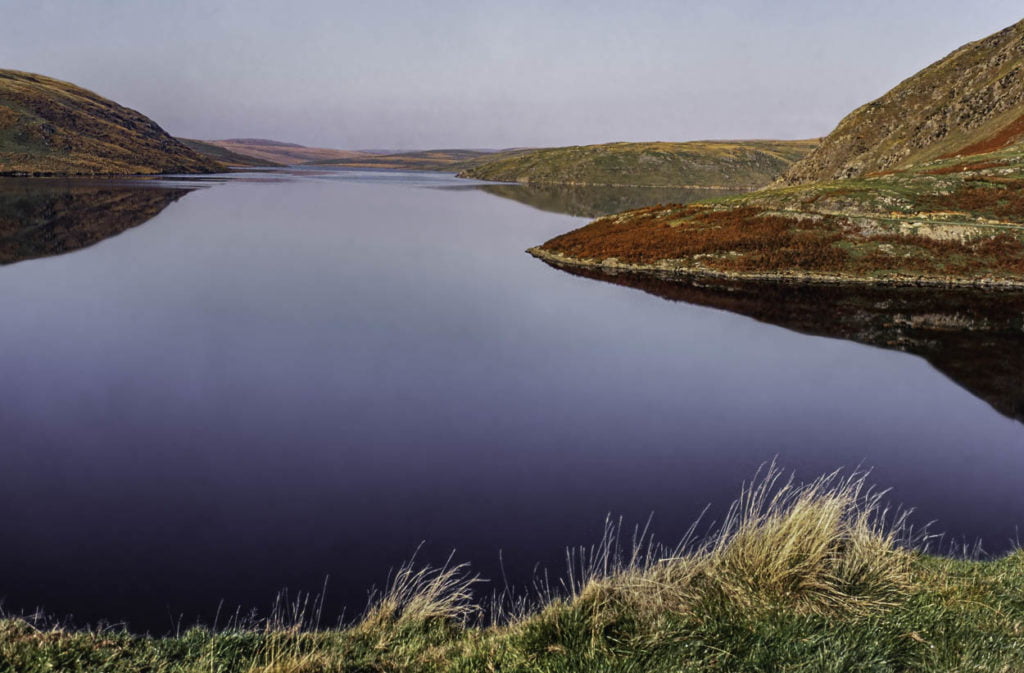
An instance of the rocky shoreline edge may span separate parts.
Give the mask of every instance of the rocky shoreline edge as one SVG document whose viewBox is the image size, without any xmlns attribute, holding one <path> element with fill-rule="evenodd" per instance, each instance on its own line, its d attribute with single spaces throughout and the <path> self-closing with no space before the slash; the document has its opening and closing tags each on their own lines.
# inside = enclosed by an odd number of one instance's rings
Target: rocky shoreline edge
<svg viewBox="0 0 1024 673">
<path fill-rule="evenodd" d="M 732 272 L 687 265 L 685 259 L 663 260 L 653 264 L 641 264 L 622 262 L 615 258 L 609 258 L 602 260 L 577 258 L 535 246 L 524 251 L 534 257 L 554 266 L 595 270 L 610 274 L 631 273 L 651 276 L 670 281 L 683 281 L 699 279 L 708 279 L 781 284 L 812 285 L 845 285 L 892 287 L 972 288 L 1000 291 L 1024 289 L 1024 278 L 988 277 L 969 278 L 949 276 L 882 275 L 875 277 L 846 274 L 797 271 L 775 272 Z"/>
</svg>

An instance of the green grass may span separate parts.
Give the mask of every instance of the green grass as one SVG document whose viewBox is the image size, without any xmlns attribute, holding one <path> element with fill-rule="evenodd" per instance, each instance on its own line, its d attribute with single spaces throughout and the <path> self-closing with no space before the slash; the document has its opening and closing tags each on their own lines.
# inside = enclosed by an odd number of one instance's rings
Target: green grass
<svg viewBox="0 0 1024 673">
<path fill-rule="evenodd" d="M 816 146 L 817 141 L 755 141 L 727 141 L 623 143 L 538 149 L 516 155 L 494 157 L 460 172 L 461 177 L 496 181 L 547 184 L 607 185 L 657 187 L 718 188 L 740 190 L 762 187 L 776 179 L 795 161 L 804 156 Z"/>
<path fill-rule="evenodd" d="M 0 620 L 0 671 L 26 673 L 47 671 L 164 672 L 228 671 L 298 673 L 337 671 L 529 671 L 544 672 L 817 671 L 1016 671 L 1024 669 L 1024 553 L 1016 552 L 994 561 L 964 560 L 928 555 L 920 548 L 925 537 L 912 535 L 901 516 L 883 509 L 881 495 L 868 489 L 862 476 L 848 478 L 832 475 L 803 486 L 784 480 L 771 469 L 745 491 L 715 534 L 667 549 L 642 536 L 625 546 L 614 526 L 594 548 L 575 554 L 561 591 L 542 590 L 529 602 L 512 602 L 513 608 L 486 610 L 474 600 L 475 577 L 466 566 L 453 565 L 432 569 L 401 568 L 357 622 L 340 628 L 320 628 L 317 603 L 307 601 L 279 611 L 265 622 L 216 630 L 199 627 L 170 637 L 139 636 L 116 630 L 76 630 L 38 626 L 20 617 Z"/>
<path fill-rule="evenodd" d="M 553 239 L 531 252 L 554 263 L 595 267 L 613 266 L 634 271 L 812 282 L 882 282 L 896 284 L 954 284 L 1014 287 L 1024 286 L 1024 153 L 1020 145 L 967 159 L 955 158 L 928 162 L 904 171 L 881 173 L 862 178 L 766 189 L 739 196 L 687 205 L 663 205 L 601 218 L 586 226 Z"/>
<path fill-rule="evenodd" d="M 141 114 L 72 84 L 35 74 L 0 69 L 0 175 L 113 175 L 179 173 L 210 173 L 224 170 L 224 166 L 205 156 L 199 155 L 170 136 L 153 121 Z"/>
</svg>

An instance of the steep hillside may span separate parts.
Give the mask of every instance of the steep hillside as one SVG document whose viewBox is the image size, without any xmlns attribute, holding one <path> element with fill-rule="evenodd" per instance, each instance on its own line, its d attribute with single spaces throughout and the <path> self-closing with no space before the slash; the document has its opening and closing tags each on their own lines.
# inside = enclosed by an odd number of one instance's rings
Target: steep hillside
<svg viewBox="0 0 1024 673">
<path fill-rule="evenodd" d="M 846 117 L 815 151 L 789 169 L 782 179 L 783 184 L 801 184 L 824 180 L 864 176 L 870 173 L 904 168 L 929 160 L 981 154 L 1010 146 L 1024 137 L 1024 26 L 1023 21 L 985 39 L 967 44 L 903 82 L 880 98 L 859 108 Z"/>
<path fill-rule="evenodd" d="M 767 185 L 816 146 L 817 140 L 799 141 L 762 141 L 618 143 L 540 149 L 514 156 L 500 157 L 463 171 L 458 176 L 492 181 L 559 184 L 708 188 L 753 189 Z"/>
<path fill-rule="evenodd" d="M 285 165 L 294 165 L 343 159 L 352 159 L 365 156 L 367 153 L 357 151 L 307 147 L 295 144 L 263 139 L 244 138 L 242 139 L 210 140 L 201 142 L 224 149 L 234 154 L 245 156 L 260 162 L 264 165 L 272 164 Z"/>
<path fill-rule="evenodd" d="M 207 142 L 195 139 L 177 138 L 177 140 L 197 153 L 228 166 L 241 167 L 279 167 L 283 164 L 259 159 L 254 157 L 233 152 L 223 147 Z"/>
<path fill-rule="evenodd" d="M 531 250 L 537 256 L 557 264 L 666 275 L 805 282 L 1002 287 L 1024 287 L 1024 106 L 1024 24 L 1018 24 L 987 39 L 968 45 L 901 85 L 881 100 L 852 113 L 813 153 L 793 167 L 783 182 L 793 183 L 729 199 L 686 205 L 658 206 L 603 218 Z"/>
<path fill-rule="evenodd" d="M 118 174 L 198 173 L 223 171 L 224 166 L 191 150 L 170 136 L 154 122 L 143 115 L 72 84 L 39 75 L 9 70 L 0 70 L 0 175 L 93 175 Z"/>
</svg>

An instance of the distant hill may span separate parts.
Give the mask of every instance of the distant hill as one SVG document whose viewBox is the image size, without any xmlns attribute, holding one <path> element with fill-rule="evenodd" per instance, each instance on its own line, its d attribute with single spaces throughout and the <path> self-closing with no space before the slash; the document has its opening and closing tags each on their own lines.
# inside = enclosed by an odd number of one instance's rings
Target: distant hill
<svg viewBox="0 0 1024 673">
<path fill-rule="evenodd" d="M 366 152 L 362 156 L 325 161 L 313 162 L 320 165 L 330 165 L 357 168 L 365 168 L 457 172 L 469 169 L 482 163 L 501 158 L 514 157 L 532 150 L 519 148 L 500 150 L 446 149 L 399 152 Z"/>
<path fill-rule="evenodd" d="M 931 160 L 981 154 L 1005 148 L 1024 139 L 1024 25 L 1024 20 L 985 39 L 967 44 L 903 82 L 880 98 L 859 108 L 846 117 L 815 151 L 789 169 L 781 181 L 785 184 L 804 184 L 817 181 L 865 176 L 873 172 L 900 170 Z"/>
<path fill-rule="evenodd" d="M 199 154 L 206 156 L 227 166 L 240 167 L 280 167 L 282 164 L 265 160 L 231 151 L 223 147 L 199 140 L 183 138 L 177 138 L 177 140 Z"/>
<path fill-rule="evenodd" d="M 272 140 L 243 138 L 241 139 L 213 140 L 200 141 L 206 144 L 261 162 L 261 165 L 295 165 L 314 162 L 323 162 L 339 159 L 352 159 L 365 156 L 365 152 L 324 148 L 315 148 Z"/>
<path fill-rule="evenodd" d="M 0 175 L 89 175 L 183 173 L 205 173 L 223 171 L 225 166 L 209 158 L 198 154 L 170 136 L 153 121 L 141 114 L 75 85 L 40 75 L 10 70 L 0 70 Z"/>
<path fill-rule="evenodd" d="M 530 250 L 535 255 L 555 264 L 676 277 L 695 276 L 751 280 L 951 286 L 1024 287 L 1024 25 L 1023 21 L 985 39 L 967 45 L 897 86 L 883 97 L 851 113 L 809 156 L 794 164 L 774 187 L 742 196 L 696 204 L 657 206 L 606 217 Z"/>
<path fill-rule="evenodd" d="M 497 157 L 460 172 L 459 176 L 493 181 L 554 184 L 740 189 L 753 189 L 767 185 L 776 179 L 796 161 L 810 152 L 817 144 L 817 140 L 783 141 L 728 141 L 623 143 L 539 149 L 510 156 Z"/>
</svg>

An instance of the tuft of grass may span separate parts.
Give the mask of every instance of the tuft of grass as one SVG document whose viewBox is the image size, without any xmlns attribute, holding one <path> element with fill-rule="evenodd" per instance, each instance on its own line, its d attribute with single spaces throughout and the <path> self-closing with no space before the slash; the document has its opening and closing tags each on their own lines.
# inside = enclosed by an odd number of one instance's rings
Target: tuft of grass
<svg viewBox="0 0 1024 673">
<path fill-rule="evenodd" d="M 442 567 L 418 567 L 411 561 L 401 566 L 392 574 L 383 590 L 375 592 L 360 624 L 362 628 L 374 629 L 385 626 L 401 628 L 406 626 L 440 621 L 467 624 L 472 618 L 482 615 L 483 609 L 475 600 L 474 586 L 483 581 L 478 576 L 471 573 L 467 563 L 452 565 L 450 560 Z"/>
<path fill-rule="evenodd" d="M 801 486 L 790 480 L 781 483 L 781 473 L 772 467 L 761 481 L 746 489 L 730 511 L 718 536 L 703 555 L 699 568 L 704 583 L 710 583 L 727 598 L 746 609 L 784 605 L 800 613 L 831 614 L 863 613 L 894 605 L 910 585 L 906 513 L 892 515 L 881 505 L 884 493 L 870 490 L 862 474 L 844 478 L 835 473 Z"/>
</svg>

